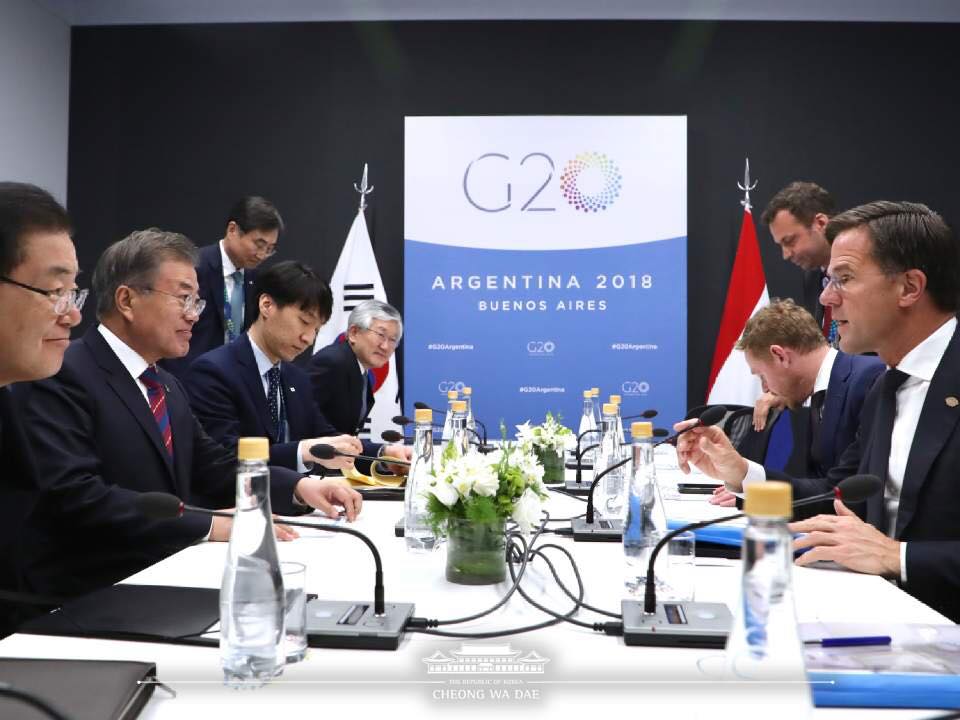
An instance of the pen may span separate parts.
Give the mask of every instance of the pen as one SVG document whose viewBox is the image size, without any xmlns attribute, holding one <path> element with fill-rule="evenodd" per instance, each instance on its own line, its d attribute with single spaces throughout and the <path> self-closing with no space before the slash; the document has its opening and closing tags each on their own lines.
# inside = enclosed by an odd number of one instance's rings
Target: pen
<svg viewBox="0 0 960 720">
<path fill-rule="evenodd" d="M 844 637 L 826 638 L 819 640 L 811 640 L 805 641 L 805 644 L 819 645 L 826 648 L 831 647 L 867 646 L 876 645 L 891 645 L 891 636 L 855 636 L 853 637 Z"/>
</svg>

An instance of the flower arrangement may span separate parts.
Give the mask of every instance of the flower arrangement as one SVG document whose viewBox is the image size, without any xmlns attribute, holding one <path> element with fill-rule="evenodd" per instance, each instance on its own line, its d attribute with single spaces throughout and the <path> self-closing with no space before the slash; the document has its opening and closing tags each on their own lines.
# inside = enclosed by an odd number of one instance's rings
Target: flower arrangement
<svg viewBox="0 0 960 720">
<path fill-rule="evenodd" d="M 512 518 L 524 533 L 528 533 L 534 524 L 540 522 L 542 501 L 548 496 L 542 481 L 544 469 L 528 445 L 505 442 L 502 447 L 489 454 L 471 453 L 458 457 L 452 444 L 447 446 L 434 470 L 434 478 L 426 487 L 430 524 L 438 531 L 442 531 L 450 520 L 464 519 L 477 524 L 492 523 Z"/>
<path fill-rule="evenodd" d="M 529 421 L 517 426 L 516 436 L 519 442 L 541 450 L 552 450 L 556 452 L 561 452 L 569 441 L 574 437 L 571 429 L 564 426 L 548 411 L 542 424 L 531 427 Z"/>
<path fill-rule="evenodd" d="M 548 411 L 542 424 L 531 427 L 529 421 L 517 426 L 517 432 L 516 436 L 521 445 L 531 447 L 545 469 L 544 483 L 562 483 L 564 478 L 564 471 L 563 452 L 568 442 L 572 443 L 575 437 L 571 429 L 564 426 Z"/>
</svg>

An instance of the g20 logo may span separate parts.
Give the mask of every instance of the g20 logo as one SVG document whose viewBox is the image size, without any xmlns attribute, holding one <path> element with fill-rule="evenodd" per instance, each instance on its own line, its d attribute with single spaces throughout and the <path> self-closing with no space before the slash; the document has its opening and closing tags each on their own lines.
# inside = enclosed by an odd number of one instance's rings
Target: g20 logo
<svg viewBox="0 0 960 720">
<path fill-rule="evenodd" d="M 537 173 L 534 183 L 538 183 L 530 196 L 523 199 L 519 212 L 555 212 L 557 207 L 548 206 L 543 199 L 534 204 L 553 179 L 556 169 L 554 160 L 544 152 L 531 152 L 524 156 L 514 168 L 510 155 L 490 151 L 469 162 L 464 172 L 462 183 L 465 198 L 477 210 L 489 213 L 503 212 L 513 207 L 513 186 L 510 180 L 513 172 Z M 611 206 L 619 196 L 622 185 L 622 176 L 616 162 L 601 152 L 581 152 L 566 163 L 560 175 L 560 191 L 565 200 L 577 210 L 588 213 L 604 210 Z M 471 182 L 471 173 L 482 168 L 487 175 L 503 178 L 503 185 L 497 184 L 494 191 L 488 186 L 493 182 L 488 179 L 487 188 Z"/>
<path fill-rule="evenodd" d="M 545 341 L 532 340 L 527 343 L 526 348 L 529 355 L 552 355 L 556 348 L 555 342 L 549 340 Z"/>
<path fill-rule="evenodd" d="M 451 390 L 455 390 L 461 393 L 466 384 L 461 381 L 447 380 L 443 380 L 438 383 L 438 392 L 445 394 Z"/>
<path fill-rule="evenodd" d="M 650 389 L 650 384 L 645 381 L 624 381 L 621 386 L 621 390 L 624 395 L 629 395 L 633 396 L 640 395 L 646 395 Z"/>
</svg>

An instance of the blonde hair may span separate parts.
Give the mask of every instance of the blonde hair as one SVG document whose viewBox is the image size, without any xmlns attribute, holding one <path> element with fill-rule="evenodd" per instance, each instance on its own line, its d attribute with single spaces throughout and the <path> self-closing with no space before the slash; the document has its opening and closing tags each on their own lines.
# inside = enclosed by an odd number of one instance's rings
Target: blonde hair
<svg viewBox="0 0 960 720">
<path fill-rule="evenodd" d="M 780 345 L 791 348 L 805 354 L 826 344 L 826 339 L 813 316 L 804 308 L 798 305 L 791 299 L 774 299 L 770 304 L 756 312 L 746 323 L 743 334 L 736 346 L 737 350 L 748 351 L 761 356 L 773 345 Z"/>
</svg>

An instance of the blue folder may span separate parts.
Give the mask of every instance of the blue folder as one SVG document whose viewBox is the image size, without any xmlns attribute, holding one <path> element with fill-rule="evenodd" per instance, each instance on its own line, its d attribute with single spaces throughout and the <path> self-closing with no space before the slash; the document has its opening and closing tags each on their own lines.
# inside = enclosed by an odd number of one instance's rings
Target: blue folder
<svg viewBox="0 0 960 720">
<path fill-rule="evenodd" d="M 809 681 L 818 681 L 812 686 L 814 703 L 818 707 L 903 708 L 936 709 L 948 709 L 960 707 L 960 677 L 952 675 L 901 674 L 891 673 L 837 673 L 816 671 L 808 673 Z M 820 681 L 833 681 L 829 685 Z"/>
<path fill-rule="evenodd" d="M 698 529 L 693 531 L 697 542 L 705 542 L 734 547 L 741 547 L 743 538 L 743 527 L 719 524 Z M 689 524 L 689 521 L 682 521 L 668 520 L 667 524 L 668 529 L 672 530 L 683 526 Z"/>
</svg>

